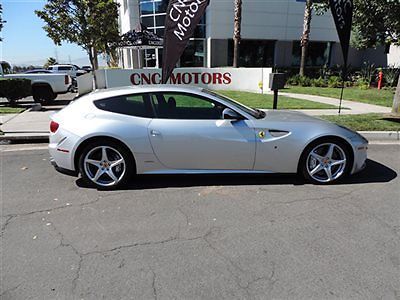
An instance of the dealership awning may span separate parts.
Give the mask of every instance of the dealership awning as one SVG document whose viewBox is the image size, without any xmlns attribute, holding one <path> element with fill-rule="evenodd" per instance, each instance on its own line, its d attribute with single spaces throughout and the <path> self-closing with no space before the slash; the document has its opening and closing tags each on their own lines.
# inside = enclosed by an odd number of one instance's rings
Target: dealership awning
<svg viewBox="0 0 400 300">
<path fill-rule="evenodd" d="M 121 36 L 119 42 L 114 44 L 117 48 L 132 49 L 141 50 L 161 48 L 163 47 L 163 38 L 160 37 L 153 32 L 147 29 L 143 24 L 139 24 L 139 26 L 134 30 L 129 31 Z"/>
</svg>

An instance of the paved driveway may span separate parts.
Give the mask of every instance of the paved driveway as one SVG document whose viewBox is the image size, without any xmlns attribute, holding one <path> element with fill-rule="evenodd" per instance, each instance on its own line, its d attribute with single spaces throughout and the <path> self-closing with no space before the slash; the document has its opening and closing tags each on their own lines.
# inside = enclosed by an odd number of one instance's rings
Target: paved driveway
<svg viewBox="0 0 400 300">
<path fill-rule="evenodd" d="M 273 298 L 320 299 L 338 298 L 357 299 L 398 299 L 400 294 L 400 181 L 397 174 L 400 170 L 400 145 L 371 145 L 369 165 L 364 172 L 341 185 L 323 187 L 304 184 L 294 176 L 158 176 L 140 177 L 124 191 L 102 192 L 82 187 L 81 181 L 56 173 L 49 164 L 46 150 L 20 151 L 15 146 L 2 146 L 7 152 L 1 153 L 2 198 L 1 291 L 2 299 L 269 299 Z"/>
</svg>

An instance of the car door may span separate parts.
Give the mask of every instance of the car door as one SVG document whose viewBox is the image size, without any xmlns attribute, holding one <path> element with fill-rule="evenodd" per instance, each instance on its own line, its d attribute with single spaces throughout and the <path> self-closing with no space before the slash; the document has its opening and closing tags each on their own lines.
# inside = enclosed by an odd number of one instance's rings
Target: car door
<svg viewBox="0 0 400 300">
<path fill-rule="evenodd" d="M 154 153 L 160 162 L 166 167 L 172 169 L 201 170 L 252 170 L 254 165 L 256 146 L 256 140 L 254 130 L 249 120 L 223 120 L 222 113 L 224 106 L 209 99 L 193 94 L 177 92 L 153 93 L 152 100 L 156 116 L 150 123 L 148 129 L 149 136 Z"/>
</svg>

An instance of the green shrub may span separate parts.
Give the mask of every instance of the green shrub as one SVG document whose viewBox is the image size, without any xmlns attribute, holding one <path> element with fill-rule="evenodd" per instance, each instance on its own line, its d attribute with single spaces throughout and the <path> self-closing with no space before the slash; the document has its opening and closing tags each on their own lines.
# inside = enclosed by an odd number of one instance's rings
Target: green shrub
<svg viewBox="0 0 400 300">
<path fill-rule="evenodd" d="M 299 85 L 303 87 L 310 87 L 311 85 L 311 79 L 309 77 L 303 76 L 299 76 Z"/>
<path fill-rule="evenodd" d="M 362 90 L 368 90 L 370 87 L 370 82 L 367 80 L 369 79 L 359 78 L 356 83 L 357 86 Z"/>
<path fill-rule="evenodd" d="M 6 98 L 11 102 L 13 102 L 19 99 L 27 97 L 32 95 L 31 82 L 30 80 L 26 79 L 16 79 L 0 78 L 0 97 L 2 97 Z"/>
<path fill-rule="evenodd" d="M 338 76 L 331 76 L 328 81 L 328 87 L 333 88 L 337 88 L 342 87 L 342 79 Z"/>
<path fill-rule="evenodd" d="M 288 84 L 286 85 L 297 86 L 299 85 L 299 81 L 300 75 L 297 74 L 297 75 L 292 76 L 288 79 L 286 83 Z"/>
<path fill-rule="evenodd" d="M 327 87 L 328 85 L 326 81 L 321 77 L 317 78 L 319 79 L 312 79 L 311 81 L 311 85 L 315 87 Z"/>
</svg>

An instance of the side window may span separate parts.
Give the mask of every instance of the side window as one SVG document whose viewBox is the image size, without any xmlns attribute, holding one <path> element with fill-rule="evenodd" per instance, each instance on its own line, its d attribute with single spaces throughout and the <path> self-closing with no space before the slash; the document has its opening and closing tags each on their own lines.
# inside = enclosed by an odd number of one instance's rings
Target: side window
<svg viewBox="0 0 400 300">
<path fill-rule="evenodd" d="M 95 106 L 99 109 L 115 113 L 139 117 L 150 118 L 152 117 L 152 111 L 151 106 L 149 102 L 149 95 L 145 94 L 136 94 L 134 95 L 126 95 L 120 96 L 94 101 Z"/>
<path fill-rule="evenodd" d="M 197 95 L 185 93 L 168 93 L 157 93 L 152 95 L 152 101 L 157 117 L 164 119 L 179 119 L 200 120 L 209 119 L 213 120 L 222 119 L 222 111 L 226 108 L 222 105 Z"/>
<path fill-rule="evenodd" d="M 53 67 L 49 67 L 46 69 L 50 70 L 53 70 Z"/>
</svg>

